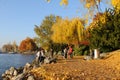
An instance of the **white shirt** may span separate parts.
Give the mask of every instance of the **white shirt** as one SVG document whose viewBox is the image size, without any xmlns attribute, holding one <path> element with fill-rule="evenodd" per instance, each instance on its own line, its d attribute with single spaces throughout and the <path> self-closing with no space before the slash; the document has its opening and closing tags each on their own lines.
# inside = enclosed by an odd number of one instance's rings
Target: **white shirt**
<svg viewBox="0 0 120 80">
<path fill-rule="evenodd" d="M 38 57 L 40 57 L 40 51 L 38 51 L 36 55 Z"/>
</svg>

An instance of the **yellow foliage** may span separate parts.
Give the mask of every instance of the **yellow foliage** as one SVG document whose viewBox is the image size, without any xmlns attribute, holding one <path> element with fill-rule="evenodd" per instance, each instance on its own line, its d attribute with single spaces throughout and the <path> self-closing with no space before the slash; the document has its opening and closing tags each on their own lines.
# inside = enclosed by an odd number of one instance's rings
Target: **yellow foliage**
<svg viewBox="0 0 120 80">
<path fill-rule="evenodd" d="M 119 11 L 120 9 L 120 0 L 111 0 L 112 5 L 118 9 Z"/>
<path fill-rule="evenodd" d="M 93 21 L 89 26 L 87 29 L 89 30 L 90 29 L 96 28 L 97 24 L 99 21 L 103 23 L 101 24 L 105 24 L 106 22 L 106 13 L 97 13 L 93 20 Z"/>
<path fill-rule="evenodd" d="M 86 8 L 90 8 L 91 4 L 89 3 L 88 2 L 85 6 Z"/>
<path fill-rule="evenodd" d="M 103 24 L 106 23 L 106 15 L 104 13 L 103 16 L 100 17 L 100 20 Z"/>
<path fill-rule="evenodd" d="M 49 3 L 51 0 L 44 0 Z"/>
<path fill-rule="evenodd" d="M 102 0 L 80 0 L 81 2 L 85 2 L 85 7 L 89 9 L 90 8 L 92 7 L 95 8 L 95 6 L 99 4 L 101 1 Z M 69 0 L 61 0 L 60 5 L 68 5 Z"/>
<path fill-rule="evenodd" d="M 60 5 L 68 5 L 68 0 L 61 0 Z"/>
<path fill-rule="evenodd" d="M 51 38 L 54 42 L 59 43 L 74 44 L 77 42 L 77 43 L 84 39 L 83 35 L 84 37 L 84 21 L 78 18 L 75 18 L 71 20 L 67 19 L 63 19 L 62 21 L 62 19 L 57 21 L 52 27 L 53 34 Z"/>
<path fill-rule="evenodd" d="M 57 23 L 55 23 L 52 27 L 53 34 L 52 37 L 51 37 L 54 42 L 59 43 L 67 43 L 67 42 L 64 36 L 65 34 L 67 37 L 68 33 L 66 33 L 70 31 L 68 30 L 67 30 L 69 23 L 67 19 L 65 20 L 58 20 Z M 64 27 L 64 28 L 63 29 L 63 27 Z"/>
</svg>

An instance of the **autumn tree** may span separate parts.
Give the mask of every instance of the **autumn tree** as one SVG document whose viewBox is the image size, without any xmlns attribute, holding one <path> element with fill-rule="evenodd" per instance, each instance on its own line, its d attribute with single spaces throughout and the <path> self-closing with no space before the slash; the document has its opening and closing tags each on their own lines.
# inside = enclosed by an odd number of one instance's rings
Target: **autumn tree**
<svg viewBox="0 0 120 80">
<path fill-rule="evenodd" d="M 94 10 L 96 7 L 98 9 L 101 1 L 102 2 L 104 1 L 102 0 L 80 0 L 86 8 Z M 120 0 L 104 0 L 105 4 L 112 4 L 112 6 L 118 8 L 116 9 L 120 9 L 120 3 L 119 5 Z M 70 0 L 61 0 L 60 4 L 63 5 L 68 5 L 69 1 Z M 50 3 L 50 0 L 46 0 L 49 1 Z"/>
<path fill-rule="evenodd" d="M 2 50 L 4 52 L 13 52 L 14 49 L 13 48 L 12 44 L 8 43 L 8 44 L 3 45 Z"/>
<path fill-rule="evenodd" d="M 119 11 L 120 9 L 120 0 L 111 0 L 111 4 L 112 2 L 113 7 L 116 7 Z"/>
<path fill-rule="evenodd" d="M 2 51 L 5 52 L 17 52 L 18 48 L 18 46 L 15 41 L 11 44 L 12 43 L 4 44 L 2 47 Z"/>
<path fill-rule="evenodd" d="M 98 7 L 98 4 L 103 0 L 79 0 L 84 3 L 82 4 L 84 4 L 86 8 Z M 69 0 L 61 0 L 60 5 L 68 5 L 69 4 Z M 52 0 L 47 0 L 45 1 L 50 2 Z"/>
<path fill-rule="evenodd" d="M 35 40 L 37 44 L 38 45 L 46 49 L 47 49 L 53 44 L 51 38 L 52 31 L 51 30 L 52 26 L 56 21 L 56 19 L 60 17 L 57 16 L 51 15 L 50 16 L 46 16 L 42 23 L 40 24 L 42 25 L 37 26 L 36 24 L 34 30 L 37 35 L 37 38 L 36 36 Z"/>
<path fill-rule="evenodd" d="M 88 18 L 93 17 L 94 13 L 94 12 L 97 13 L 95 12 L 97 9 L 97 12 L 101 12 L 98 10 L 101 10 L 100 6 L 101 8 L 101 3 L 105 4 L 109 5 L 107 4 L 111 5 L 118 10 L 120 10 L 120 0 L 79 0 L 82 5 L 83 3 L 84 8 L 87 8 L 88 10 L 87 18 L 88 17 Z M 61 0 L 60 3 L 60 5 L 64 5 L 67 6 L 69 4 L 70 0 Z M 46 0 L 45 1 L 49 2 L 52 0 Z M 87 19 L 87 20 L 88 20 L 89 19 Z"/>
<path fill-rule="evenodd" d="M 84 27 L 85 23 L 84 20 L 77 18 L 75 18 L 71 20 L 67 19 L 60 19 L 52 26 L 52 30 L 53 32 L 52 37 L 51 37 L 54 42 L 58 43 L 73 44 L 80 44 L 78 43 L 84 39 Z"/>
<path fill-rule="evenodd" d="M 32 41 L 34 40 L 28 37 L 26 39 L 21 41 L 19 48 L 20 52 L 30 51 L 34 51 L 38 48 L 37 47 L 34 41 Z"/>
</svg>

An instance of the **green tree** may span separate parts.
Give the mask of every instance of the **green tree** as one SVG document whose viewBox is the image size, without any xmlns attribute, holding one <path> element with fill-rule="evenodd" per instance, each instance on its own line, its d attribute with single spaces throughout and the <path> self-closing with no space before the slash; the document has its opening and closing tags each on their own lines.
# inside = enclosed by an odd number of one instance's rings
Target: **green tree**
<svg viewBox="0 0 120 80">
<path fill-rule="evenodd" d="M 101 51 L 105 52 L 115 50 L 120 48 L 119 44 L 120 46 L 120 10 L 116 12 L 116 9 L 107 9 L 103 16 L 101 16 L 105 18 L 105 22 L 103 24 L 103 21 L 99 19 L 95 24 L 94 26 L 96 27 L 91 28 L 90 31 L 90 42 L 91 48 L 100 48 Z"/>
<path fill-rule="evenodd" d="M 35 25 L 35 26 L 34 30 L 38 37 L 35 38 L 35 40 L 37 44 L 38 45 L 40 46 L 38 47 L 42 47 L 46 49 L 47 49 L 51 46 L 52 46 L 53 43 L 51 39 L 51 35 L 52 33 L 51 28 L 52 26 L 56 21 L 59 17 L 57 16 L 52 15 L 45 17 L 45 18 L 41 24 L 40 26 Z"/>
</svg>

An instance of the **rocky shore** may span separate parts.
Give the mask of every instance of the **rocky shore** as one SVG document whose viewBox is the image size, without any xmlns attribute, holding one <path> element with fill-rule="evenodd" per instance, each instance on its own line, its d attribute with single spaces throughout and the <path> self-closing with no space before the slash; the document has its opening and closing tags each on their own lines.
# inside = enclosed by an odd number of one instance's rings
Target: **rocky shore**
<svg viewBox="0 0 120 80">
<path fill-rule="evenodd" d="M 34 76 L 30 73 L 31 70 L 37 68 L 41 66 L 43 64 L 37 64 L 37 63 L 34 59 L 33 61 L 30 65 L 30 63 L 26 63 L 25 66 L 17 68 L 13 67 L 12 67 L 4 72 L 2 75 L 2 80 L 35 80 Z M 56 63 L 56 58 L 51 59 L 47 58 L 44 60 L 44 64 Z"/>
<path fill-rule="evenodd" d="M 22 79 L 29 80 L 34 80 L 33 76 L 29 74 L 29 71 L 35 67 L 36 66 L 33 66 L 29 63 L 25 63 L 27 64 L 23 67 L 18 68 L 18 69 L 14 67 L 12 67 L 8 70 L 4 71 L 6 72 L 2 74 L 2 76 L 3 80 L 24 80 Z M 30 78 L 32 79 L 29 79 Z"/>
</svg>

